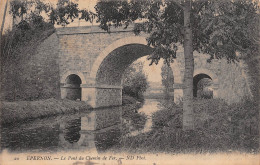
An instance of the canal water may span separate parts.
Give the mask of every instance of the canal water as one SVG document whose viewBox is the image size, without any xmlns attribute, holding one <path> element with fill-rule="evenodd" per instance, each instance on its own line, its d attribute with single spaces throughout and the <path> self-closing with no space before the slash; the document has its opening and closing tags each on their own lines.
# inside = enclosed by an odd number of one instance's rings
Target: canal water
<svg viewBox="0 0 260 165">
<path fill-rule="evenodd" d="M 10 152 L 44 152 L 75 151 L 81 151 L 95 153 L 104 152 L 115 145 L 119 143 L 121 138 L 127 136 L 135 136 L 139 134 L 148 132 L 152 130 L 152 114 L 162 108 L 161 104 L 162 100 L 148 99 L 136 109 L 129 109 L 129 105 L 118 107 L 99 109 L 89 112 L 64 115 L 39 119 L 24 123 L 19 123 L 1 127 L 1 151 L 6 150 Z M 137 113 L 134 115 L 140 114 L 140 116 L 145 116 L 146 119 L 142 126 L 136 126 L 136 120 L 124 116 L 123 113 L 129 110 L 133 111 L 130 113 Z"/>
</svg>

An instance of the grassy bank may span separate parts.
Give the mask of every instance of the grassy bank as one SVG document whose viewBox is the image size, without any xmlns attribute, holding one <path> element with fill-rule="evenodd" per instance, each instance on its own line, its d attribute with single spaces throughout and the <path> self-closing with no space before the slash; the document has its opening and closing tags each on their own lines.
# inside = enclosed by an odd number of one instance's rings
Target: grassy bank
<svg viewBox="0 0 260 165">
<path fill-rule="evenodd" d="M 73 113 L 81 111 L 87 111 L 93 109 L 84 102 L 80 101 L 76 101 L 64 99 L 64 100 L 59 99 L 55 99 L 50 99 L 35 101 L 24 101 L 8 102 L 4 101 L 0 102 L 0 106 L 1 124 L 6 124 L 16 122 L 22 122 L 33 119 L 37 118 L 41 118 L 55 115 L 62 114 Z M 123 110 L 122 115 L 126 118 L 130 120 L 134 120 L 137 122 L 134 122 L 137 126 L 144 125 L 139 122 L 144 123 L 145 116 L 138 114 L 133 111 L 138 107 L 142 105 L 136 101 L 137 100 L 129 96 L 123 96 L 123 105 L 129 107 Z M 107 118 L 111 118 L 111 114 L 109 113 L 110 116 Z M 107 114 L 102 114 L 105 115 Z"/>
<path fill-rule="evenodd" d="M 195 131 L 182 131 L 182 105 L 178 106 L 174 104 L 163 105 L 164 108 L 153 115 L 153 130 L 150 132 L 145 134 L 141 134 L 135 137 L 127 137 L 123 139 L 118 147 L 127 152 L 159 152 L 182 153 L 187 153 L 194 152 L 198 153 L 211 152 L 228 152 L 237 151 L 254 153 L 259 151 L 259 146 L 258 142 L 259 136 L 259 111 L 258 106 L 255 102 L 247 101 L 239 104 L 227 105 L 222 100 L 210 99 L 205 100 L 194 100 L 195 122 Z M 121 152 L 119 149 L 115 152 Z"/>
<path fill-rule="evenodd" d="M 85 103 L 86 102 L 68 100 L 48 99 L 47 100 L 33 101 L 28 101 L 6 102 L 1 102 L 1 106 L 0 104 L 1 110 L 1 124 L 7 124 L 9 123 L 25 121 L 30 119 L 39 118 L 55 115 L 60 114 L 70 113 L 82 111 L 86 111 L 91 109 L 90 106 Z"/>
</svg>

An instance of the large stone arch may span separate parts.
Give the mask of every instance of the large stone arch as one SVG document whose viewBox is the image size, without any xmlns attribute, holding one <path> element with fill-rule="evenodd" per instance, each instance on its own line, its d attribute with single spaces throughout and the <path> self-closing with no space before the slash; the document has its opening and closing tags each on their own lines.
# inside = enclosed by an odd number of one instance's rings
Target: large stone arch
<svg viewBox="0 0 260 165">
<path fill-rule="evenodd" d="M 127 45 L 134 44 L 147 45 L 147 41 L 146 41 L 145 37 L 137 36 L 131 36 L 133 37 L 128 37 L 120 39 L 116 41 L 104 49 L 99 55 L 96 59 L 94 63 L 93 64 L 92 68 L 90 72 L 90 79 L 95 81 L 97 73 L 99 68 L 101 64 L 108 55 L 114 50 L 122 46 Z"/>
<path fill-rule="evenodd" d="M 97 57 L 95 61 L 92 66 L 88 79 L 92 83 L 90 83 L 82 88 L 82 100 L 86 101 L 93 107 L 102 107 L 120 105 L 122 104 L 122 76 L 126 68 L 139 58 L 150 54 L 153 48 L 148 46 L 147 42 L 145 37 L 137 36 L 133 36 L 120 39 L 114 42 L 104 49 Z M 177 67 L 174 71 L 174 75 L 178 75 L 180 78 L 180 72 Z"/>
</svg>

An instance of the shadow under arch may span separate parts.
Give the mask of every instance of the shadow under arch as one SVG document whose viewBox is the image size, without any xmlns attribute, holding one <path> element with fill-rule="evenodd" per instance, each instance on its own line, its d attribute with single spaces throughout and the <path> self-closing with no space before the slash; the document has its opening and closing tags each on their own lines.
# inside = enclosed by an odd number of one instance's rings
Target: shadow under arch
<svg viewBox="0 0 260 165">
<path fill-rule="evenodd" d="M 69 75 L 65 78 L 63 86 L 61 88 L 61 97 L 62 99 L 77 100 L 77 99 L 81 100 L 81 89 L 82 79 L 76 74 L 71 74 Z"/>
<path fill-rule="evenodd" d="M 130 45 L 141 45 L 147 49 L 149 49 L 149 51 L 147 55 L 151 53 L 152 51 L 152 47 L 147 46 L 147 42 L 145 38 L 146 37 L 135 36 L 131 36 L 133 37 L 128 37 L 120 39 L 114 42 L 104 49 L 99 55 L 96 59 L 92 66 L 90 74 L 90 78 L 95 81 L 95 80 L 97 76 L 98 71 L 100 67 L 104 61 L 110 54 L 110 53 L 119 48 L 123 46 Z M 136 59 L 132 61 L 134 61 L 139 58 L 144 56 L 146 55 L 140 55 L 139 57 L 135 58 Z"/>
</svg>

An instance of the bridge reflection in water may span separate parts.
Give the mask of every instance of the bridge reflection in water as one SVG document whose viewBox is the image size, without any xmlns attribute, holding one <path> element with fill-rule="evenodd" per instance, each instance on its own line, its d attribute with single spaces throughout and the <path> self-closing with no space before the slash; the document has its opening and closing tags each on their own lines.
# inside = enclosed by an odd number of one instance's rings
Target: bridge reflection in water
<svg viewBox="0 0 260 165">
<path fill-rule="evenodd" d="M 121 114 L 120 116 L 121 107 L 116 107 L 111 114 L 105 114 L 109 112 L 103 110 L 97 111 L 93 111 L 88 114 L 81 115 L 81 117 L 76 118 L 67 120 L 65 117 L 59 125 L 59 139 L 58 150 L 62 151 L 64 150 L 69 151 L 73 151 L 73 150 L 86 152 L 93 153 L 91 154 L 101 152 L 107 149 L 116 144 L 121 136 L 121 129 L 120 125 L 121 121 Z"/>
<path fill-rule="evenodd" d="M 127 136 L 135 136 L 140 133 L 144 133 L 150 131 L 152 127 L 152 113 L 160 109 L 158 100 L 152 100 L 148 99 L 142 106 L 137 109 L 129 109 L 129 106 L 106 108 L 84 113 L 72 114 L 35 120 L 33 121 L 21 124 L 16 124 L 2 127 L 1 132 L 1 150 L 6 149 L 12 152 L 40 152 L 45 151 L 52 152 L 63 151 L 67 152 L 74 151 L 78 151 L 86 153 L 98 153 L 107 151 L 110 148 L 119 144 L 121 138 Z M 122 113 L 127 110 L 131 110 L 134 113 L 139 112 L 136 114 L 143 113 L 148 117 L 141 129 L 134 126 L 134 121 L 127 117 L 123 117 Z"/>
</svg>

